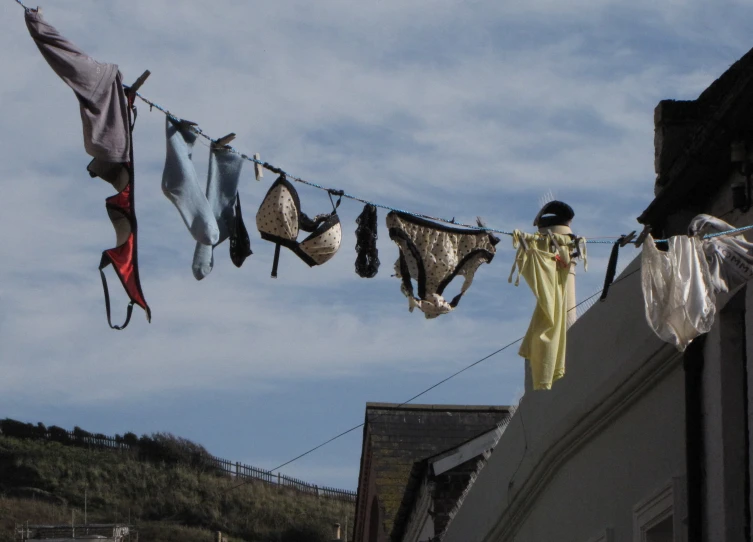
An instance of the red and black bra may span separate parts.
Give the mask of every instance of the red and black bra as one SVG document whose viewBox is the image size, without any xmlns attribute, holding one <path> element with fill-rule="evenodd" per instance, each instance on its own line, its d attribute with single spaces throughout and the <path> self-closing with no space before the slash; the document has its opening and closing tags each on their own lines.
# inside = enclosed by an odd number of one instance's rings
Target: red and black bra
<svg viewBox="0 0 753 542">
<path fill-rule="evenodd" d="M 130 149 L 130 161 L 123 163 L 104 162 L 95 158 L 86 168 L 92 177 L 99 177 L 113 185 L 119 193 L 106 198 L 106 208 L 116 233 L 116 247 L 103 251 L 99 266 L 103 286 L 108 324 L 112 329 L 121 330 L 126 328 L 130 321 L 134 303 L 146 311 L 147 321 L 151 321 L 151 311 L 145 300 L 142 290 L 139 275 L 137 247 L 137 221 L 135 212 L 134 197 L 133 141 L 132 137 L 134 125 L 131 113 L 131 105 L 129 102 L 128 113 Z M 111 321 L 111 312 L 109 292 L 105 275 L 103 270 L 111 263 L 124 289 L 130 300 L 125 321 L 122 325 L 113 325 Z"/>
</svg>

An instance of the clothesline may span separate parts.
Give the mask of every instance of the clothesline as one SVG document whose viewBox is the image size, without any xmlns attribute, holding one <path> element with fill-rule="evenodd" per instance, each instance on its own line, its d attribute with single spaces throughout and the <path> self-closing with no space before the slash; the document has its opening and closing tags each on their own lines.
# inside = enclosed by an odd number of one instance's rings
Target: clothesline
<svg viewBox="0 0 753 542">
<path fill-rule="evenodd" d="M 255 163 L 279 175 L 284 175 L 290 180 L 328 192 L 330 195 L 339 196 L 390 211 L 394 211 L 407 214 L 415 217 L 427 219 L 481 231 L 487 231 L 512 236 L 513 232 L 476 225 L 466 224 L 444 218 L 409 211 L 370 201 L 338 189 L 329 188 L 313 182 L 291 175 L 278 167 L 242 152 L 227 144 L 227 150 L 241 156 L 245 160 Z M 156 108 L 174 121 L 178 122 L 182 120 L 160 105 L 144 96 L 140 92 L 135 92 L 138 97 L 152 108 Z M 746 226 L 723 232 L 705 235 L 704 239 L 712 238 L 753 229 L 753 225 Z M 215 140 L 208 135 L 197 125 L 189 126 L 196 134 L 209 141 Z M 606 244 L 613 245 L 620 240 L 585 239 L 588 244 Z M 666 243 L 668 239 L 657 239 L 655 243 Z M 630 240 L 630 245 L 636 242 Z"/>
<path fill-rule="evenodd" d="M 325 191 L 334 196 L 339 196 L 390 211 L 395 211 L 417 217 L 482 231 L 487 231 L 513 236 L 512 232 L 475 225 L 461 223 L 450 219 L 412 212 L 367 200 L 340 190 L 326 187 L 321 185 L 292 175 L 273 165 L 250 156 L 229 145 L 226 150 L 239 155 L 244 159 L 259 165 L 277 174 L 283 174 L 290 180 Z M 145 97 L 141 93 L 136 92 L 137 96 L 151 107 L 156 108 L 174 121 L 178 122 L 182 120 L 163 107 Z M 215 141 L 209 136 L 196 124 L 189 127 L 198 135 L 210 141 Z"/>
<path fill-rule="evenodd" d="M 330 188 L 321 185 L 289 174 L 278 167 L 250 156 L 229 145 L 226 145 L 227 150 L 240 156 L 245 159 L 279 175 L 283 175 L 289 179 L 302 184 L 325 191 L 331 196 L 343 197 L 382 209 L 403 213 L 411 216 L 463 227 L 473 230 L 492 232 L 512 236 L 513 232 L 488 227 L 474 224 L 467 224 L 455 221 L 454 217 L 449 219 L 409 211 L 370 201 L 338 189 Z M 136 96 L 152 108 L 156 108 L 174 121 L 178 122 L 182 120 L 160 105 L 148 99 L 139 92 L 135 92 Z M 743 227 L 706 235 L 704 239 L 712 238 L 741 232 L 753 229 L 753 225 Z M 613 245 L 620 242 L 620 238 L 613 241 L 602 238 L 583 240 L 590 244 L 604 244 Z M 191 129 L 198 135 L 211 142 L 216 141 L 208 135 L 197 125 L 191 125 Z M 32 11 L 20 0 L 14 0 L 27 11 Z M 655 239 L 654 243 L 666 243 L 668 239 Z M 630 241 L 624 244 L 635 244 L 635 241 Z"/>
<path fill-rule="evenodd" d="M 572 301 L 567 289 L 569 270 L 574 264 L 568 250 L 563 253 L 559 250 L 571 239 L 564 236 L 550 236 L 557 253 L 550 251 L 556 257 L 542 257 L 528 267 L 525 263 L 530 252 L 541 253 L 527 248 L 524 238 L 529 242 L 541 240 L 541 234 L 524 234 L 518 231 L 509 232 L 478 225 L 459 224 L 454 221 L 405 211 L 369 201 L 336 189 L 330 188 L 286 174 L 282 169 L 245 154 L 229 146 L 224 147 L 235 156 L 252 162 L 293 181 L 326 191 L 330 196 L 344 197 L 376 207 L 398 212 L 401 216 L 392 213 L 387 217 L 388 227 L 393 220 L 390 232 L 403 232 L 402 240 L 408 247 L 408 251 L 394 238 L 401 250 L 400 273 L 395 275 L 403 279 L 403 294 L 410 299 L 410 310 L 418 306 L 430 319 L 453 310 L 469 285 L 478 266 L 490 262 L 494 254 L 494 242 L 488 238 L 476 245 L 474 260 L 459 257 L 461 263 L 445 280 L 450 281 L 459 273 L 465 275 L 466 281 L 459 295 L 449 304 L 442 297 L 442 288 L 431 286 L 431 291 L 426 287 L 425 270 L 420 256 L 427 246 L 418 240 L 419 234 L 405 234 L 407 227 L 399 221 L 410 217 L 463 226 L 476 233 L 462 232 L 463 236 L 491 238 L 486 232 L 494 232 L 514 236 L 515 246 L 520 241 L 521 247 L 516 262 L 518 273 L 526 279 L 539 303 L 519 353 L 523 357 L 530 361 L 534 378 L 534 389 L 550 389 L 552 382 L 564 376 L 567 313 L 565 300 Z M 716 293 L 730 291 L 753 278 L 752 265 L 746 265 L 742 272 L 732 265 L 735 250 L 742 258 L 753 259 L 753 243 L 730 237 L 716 241 L 708 240 L 753 229 L 753 225 L 736 228 L 717 218 L 706 215 L 699 215 L 691 222 L 689 236 L 710 226 L 717 232 L 703 236 L 707 241 L 701 246 L 697 239 L 681 236 L 656 241 L 665 243 L 671 240 L 668 251 L 659 251 L 653 242 L 645 243 L 642 257 L 642 288 L 647 307 L 654 307 L 653 314 L 646 313 L 650 325 L 660 338 L 676 344 L 681 351 L 697 334 L 707 332 L 713 323 Z M 131 300 L 126 323 L 122 326 L 110 326 L 116 329 L 123 329 L 128 322 L 134 302 L 145 309 L 148 319 L 151 313 L 143 298 L 135 265 L 136 225 L 133 207 L 133 173 L 132 112 L 127 107 L 127 123 L 130 160 L 100 160 L 107 164 L 115 164 L 117 174 L 127 173 L 127 184 L 115 195 L 107 199 L 108 211 L 113 211 L 133 221 L 128 240 L 115 248 L 104 251 L 100 266 L 109 321 L 109 296 L 102 269 L 112 263 Z M 662 306 L 662 299 L 679 299 L 678 290 L 686 300 L 703 297 L 707 307 L 696 315 L 685 311 L 686 327 L 681 338 L 676 332 L 675 319 L 665 315 L 664 310 L 674 310 L 677 305 Z M 30 13 L 27 7 L 27 22 L 34 38 L 43 53 L 54 44 L 66 43 L 69 47 L 65 51 L 71 55 L 80 55 L 74 47 L 61 37 L 53 27 L 47 26 L 44 34 L 38 29 L 43 23 L 39 14 Z M 609 266 L 602 301 L 606 298 L 607 289 L 613 282 L 619 248 L 627 244 L 627 235 L 615 240 L 593 242 L 613 245 L 613 254 Z M 410 402 L 454 377 L 520 341 L 518 339 L 439 382 L 407 401 Z M 130 90 L 129 100 L 136 96 L 152 107 L 156 107 L 171 119 L 182 121 L 167 110 L 137 93 L 137 88 L 149 73 L 145 73 Z M 316 260 L 303 250 L 313 263 L 308 265 L 319 265 L 331 257 L 338 249 L 341 237 L 338 219 L 333 211 L 338 228 L 332 236 L 332 250 L 324 255 L 324 260 Z M 112 169 L 102 170 L 102 164 L 93 162 L 88 169 L 93 176 L 99 176 L 106 180 L 113 176 Z M 282 465 L 278 469 L 308 454 L 341 436 L 355 430 L 356 426 Z M 419 285 L 420 299 L 413 294 L 411 267 L 419 269 L 417 281 Z M 677 271 L 686 267 L 688 262 L 693 263 L 696 273 L 688 280 Z M 193 126 L 192 131 L 219 146 L 230 139 L 213 140 L 197 126 Z M 634 244 L 638 246 L 651 230 L 647 226 Z M 274 230 L 268 233 L 268 240 L 289 239 L 278 236 Z M 237 178 L 241 171 L 239 167 L 234 180 L 235 186 L 228 193 L 237 195 Z M 277 258 L 282 241 L 277 240 L 277 249 L 273 271 L 276 277 Z M 44 35 L 55 37 L 42 46 L 38 42 Z M 62 67 L 48 58 L 48 62 L 60 74 Z M 541 339 L 551 332 L 555 340 L 544 343 Z M 436 225 L 427 225 L 424 221 L 417 225 L 425 230 L 432 229 Z M 430 276 L 442 278 L 445 273 L 429 270 Z M 281 179 L 277 183 L 286 183 L 289 192 L 295 194 L 290 183 Z M 117 65 L 107 64 L 111 74 L 117 72 Z M 215 244 L 197 240 L 197 247 Z M 589 302 L 597 293 L 579 303 L 576 307 Z M 551 301 L 552 309 L 543 306 L 555 297 L 558 302 Z M 116 86 L 108 89 L 113 94 L 121 89 Z M 530 344 L 538 340 L 536 351 L 532 350 Z M 135 277 L 130 283 L 123 276 Z M 637 272 L 637 268 L 620 281 Z M 585 263 L 585 250 L 580 255 Z M 294 208 L 299 217 L 303 216 L 298 209 Z M 122 246 L 127 249 L 115 254 Z M 706 272 L 702 272 L 705 265 L 710 267 Z M 445 262 L 439 261 L 439 265 L 448 266 Z M 238 200 L 238 216 L 240 216 L 240 204 Z M 115 226 L 117 219 L 110 217 Z M 413 264 L 406 262 L 408 256 Z M 728 273 L 731 268 L 737 273 Z M 20 0 L 14 0 L 24 7 Z M 66 80 L 74 90 L 75 86 Z M 113 259 L 112 253 L 120 259 Z M 231 258 L 233 249 L 231 238 Z"/>
</svg>

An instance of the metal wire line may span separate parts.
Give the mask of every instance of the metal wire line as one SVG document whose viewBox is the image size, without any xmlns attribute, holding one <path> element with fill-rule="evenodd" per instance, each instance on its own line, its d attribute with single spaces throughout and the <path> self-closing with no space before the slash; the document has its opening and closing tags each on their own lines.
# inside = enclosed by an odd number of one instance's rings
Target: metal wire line
<svg viewBox="0 0 753 542">
<path fill-rule="evenodd" d="M 479 225 L 467 224 L 456 222 L 454 218 L 450 219 L 412 212 L 367 200 L 341 190 L 326 187 L 321 185 L 289 174 L 280 168 L 257 159 L 242 152 L 229 145 L 226 145 L 227 150 L 239 155 L 244 159 L 250 161 L 278 174 L 281 174 L 292 180 L 327 192 L 331 195 L 342 197 L 387 210 L 400 212 L 409 215 L 463 227 L 474 230 L 485 231 L 509 235 L 513 235 L 513 232 L 506 231 Z M 156 108 L 174 121 L 178 122 L 182 120 L 167 109 L 147 98 L 138 92 L 134 92 L 137 97 L 152 108 Z M 746 231 L 753 228 L 753 225 L 704 236 L 705 239 Z M 215 141 L 196 124 L 189 127 L 198 135 L 210 141 Z M 613 244 L 619 241 L 592 239 L 585 242 L 592 244 Z M 27 11 L 32 11 L 19 0 L 13 0 Z M 667 239 L 658 239 L 655 243 L 666 243 Z"/>
<path fill-rule="evenodd" d="M 291 180 L 327 192 L 332 195 L 342 197 L 387 210 L 400 212 L 412 216 L 436 221 L 463 227 L 474 230 L 493 232 L 513 236 L 512 232 L 488 227 L 457 222 L 454 218 L 450 219 L 412 212 L 371 201 L 365 199 L 338 189 L 329 188 L 313 182 L 294 176 L 271 164 L 257 159 L 227 144 L 227 150 L 241 156 L 244 159 L 259 165 L 275 173 L 284 175 Z M 157 109 L 176 122 L 182 121 L 167 109 L 136 92 L 138 97 L 152 108 Z M 736 233 L 753 229 L 753 225 L 718 233 L 705 235 L 704 239 Z M 197 125 L 191 125 L 190 129 L 210 142 L 214 140 Z M 585 239 L 588 244 L 605 244 L 612 245 L 619 241 L 606 240 L 602 239 Z M 655 243 L 665 243 L 668 239 L 657 239 Z"/>
<path fill-rule="evenodd" d="M 476 366 L 490 358 L 504 351 L 515 344 L 523 340 L 524 337 L 520 337 L 495 351 L 485 356 L 427 388 L 404 402 L 399 404 L 396 408 L 402 407 L 468 370 Z M 364 426 L 366 422 L 362 422 L 346 430 L 299 455 L 267 471 L 272 473 L 308 455 L 334 441 Z M 586 298 L 567 311 L 575 310 L 595 297 L 601 294 L 601 290 Z M 614 281 L 611 286 L 612 286 L 628 278 L 642 269 L 639 267 L 626 275 Z M 222 492 L 227 492 L 252 482 L 254 480 L 247 480 L 234 485 Z M 380 414 L 368 421 L 373 421 L 379 418 Z"/>
</svg>

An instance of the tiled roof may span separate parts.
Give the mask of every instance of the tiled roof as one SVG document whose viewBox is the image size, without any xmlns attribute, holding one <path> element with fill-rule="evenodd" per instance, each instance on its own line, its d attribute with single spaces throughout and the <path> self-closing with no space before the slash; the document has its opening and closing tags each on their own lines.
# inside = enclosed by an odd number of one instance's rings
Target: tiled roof
<svg viewBox="0 0 753 542">
<path fill-rule="evenodd" d="M 385 532 L 390 534 L 400 511 L 400 506 L 410 482 L 415 463 L 449 449 L 492 429 L 503 419 L 509 416 L 509 407 L 497 406 L 415 405 L 400 405 L 380 403 L 366 403 L 366 423 L 370 440 L 371 455 L 376 491 L 382 511 Z"/>
</svg>

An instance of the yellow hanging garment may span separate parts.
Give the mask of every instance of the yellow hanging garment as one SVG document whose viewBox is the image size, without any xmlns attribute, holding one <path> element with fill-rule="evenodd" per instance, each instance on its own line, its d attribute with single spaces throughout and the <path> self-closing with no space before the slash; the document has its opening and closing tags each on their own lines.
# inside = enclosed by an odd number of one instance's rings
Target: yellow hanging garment
<svg viewBox="0 0 753 542">
<path fill-rule="evenodd" d="M 532 373 L 534 390 L 551 389 L 552 383 L 562 377 L 565 372 L 567 317 L 567 284 L 571 262 L 569 246 L 573 240 L 568 236 L 557 234 L 550 234 L 560 247 L 556 251 L 550 248 L 551 238 L 541 233 L 529 234 L 516 229 L 513 233 L 513 247 L 518 249 L 508 282 L 511 282 L 517 267 L 518 275 L 514 285 L 519 285 L 521 274 L 538 300 L 529 327 L 519 350 L 519 355 L 529 360 Z"/>
</svg>

